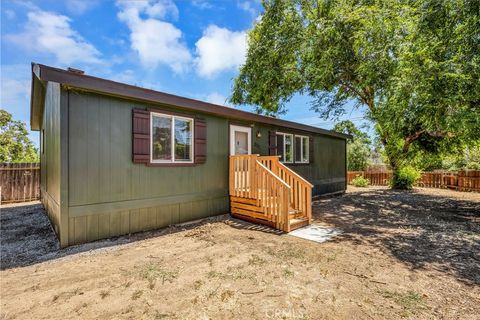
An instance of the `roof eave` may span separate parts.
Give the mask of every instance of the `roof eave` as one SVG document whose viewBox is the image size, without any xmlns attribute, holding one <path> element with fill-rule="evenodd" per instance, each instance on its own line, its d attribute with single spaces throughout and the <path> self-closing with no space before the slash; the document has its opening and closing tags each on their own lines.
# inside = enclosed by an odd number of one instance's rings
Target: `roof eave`
<svg viewBox="0 0 480 320">
<path fill-rule="evenodd" d="M 60 83 L 69 87 L 115 96 L 149 102 L 158 103 L 200 112 L 205 113 L 223 116 L 228 118 L 246 120 L 280 126 L 303 131 L 310 132 L 343 139 L 349 139 L 348 135 L 328 130 L 280 119 L 260 115 L 240 110 L 175 95 L 139 87 L 113 81 L 82 74 L 74 73 L 68 71 L 39 64 L 35 64 L 39 69 L 38 78 L 43 81 L 52 81 Z"/>
</svg>

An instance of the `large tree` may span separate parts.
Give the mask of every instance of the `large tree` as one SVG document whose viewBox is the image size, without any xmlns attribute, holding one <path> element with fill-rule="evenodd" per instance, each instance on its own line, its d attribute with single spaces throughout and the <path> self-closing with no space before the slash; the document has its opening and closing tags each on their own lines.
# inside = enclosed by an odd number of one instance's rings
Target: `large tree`
<svg viewBox="0 0 480 320">
<path fill-rule="evenodd" d="M 20 121 L 16 121 L 12 119 L 12 115 L 6 111 L 0 109 L 0 162 L 39 162 L 38 150 L 34 146 L 32 142 L 29 138 L 25 123 Z"/>
<path fill-rule="evenodd" d="M 284 112 L 285 105 L 294 94 L 302 94 L 312 96 L 312 108 L 325 118 L 339 118 L 354 101 L 354 107 L 366 106 L 366 117 L 373 121 L 394 174 L 419 150 L 434 152 L 453 148 L 458 145 L 480 138 L 480 2 L 473 0 L 432 0 L 426 1 L 408 0 L 273 0 L 264 2 L 265 12 L 249 34 L 247 59 L 235 81 L 231 101 L 235 103 L 256 105 L 258 112 L 274 115 Z"/>
</svg>

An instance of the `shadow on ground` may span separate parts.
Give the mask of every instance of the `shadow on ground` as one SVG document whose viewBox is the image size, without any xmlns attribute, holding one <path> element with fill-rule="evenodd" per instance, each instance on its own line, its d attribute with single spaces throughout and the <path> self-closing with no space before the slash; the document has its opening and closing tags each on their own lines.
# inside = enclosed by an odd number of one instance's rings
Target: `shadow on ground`
<svg viewBox="0 0 480 320">
<path fill-rule="evenodd" d="M 234 228 L 245 229 L 277 234 L 276 230 L 231 218 L 229 215 L 222 215 L 209 218 L 196 222 L 122 236 L 106 239 L 60 249 L 57 239 L 42 205 L 37 202 L 22 205 L 10 206 L 1 208 L 0 213 L 0 270 L 4 270 L 17 267 L 23 267 L 75 254 L 93 250 L 127 244 L 146 239 L 174 233 L 191 229 L 214 222 L 223 222 Z"/>
<path fill-rule="evenodd" d="M 318 222 L 326 222 L 344 232 L 333 239 L 338 242 L 349 241 L 354 243 L 373 245 L 381 248 L 412 268 L 433 268 L 442 272 L 452 274 L 462 282 L 480 285 L 480 202 L 453 199 L 435 195 L 431 190 L 428 195 L 417 191 L 411 192 L 396 191 L 385 189 L 368 189 L 359 192 L 349 193 L 342 196 L 324 198 L 314 203 L 314 219 Z M 282 234 L 273 229 L 233 219 L 228 214 L 206 219 L 199 222 L 181 226 L 174 226 L 158 230 L 142 232 L 60 249 L 55 234 L 43 209 L 39 202 L 21 206 L 2 208 L 0 216 L 0 240 L 1 244 L 0 261 L 0 270 L 26 266 L 83 252 L 127 244 L 141 240 L 195 228 L 209 223 L 218 222 L 226 223 L 233 228 L 253 230 L 274 234 Z"/>
<path fill-rule="evenodd" d="M 414 269 L 429 267 L 447 273 L 453 274 L 458 280 L 472 284 L 480 284 L 480 202 L 454 199 L 436 195 L 430 189 L 427 194 L 417 191 L 397 191 L 385 189 L 367 189 L 364 191 L 349 193 L 339 197 L 327 198 L 314 203 L 313 211 L 315 220 L 320 220 L 343 230 L 343 234 L 334 241 L 351 241 L 359 244 L 366 243 L 382 247 L 391 254 Z"/>
</svg>

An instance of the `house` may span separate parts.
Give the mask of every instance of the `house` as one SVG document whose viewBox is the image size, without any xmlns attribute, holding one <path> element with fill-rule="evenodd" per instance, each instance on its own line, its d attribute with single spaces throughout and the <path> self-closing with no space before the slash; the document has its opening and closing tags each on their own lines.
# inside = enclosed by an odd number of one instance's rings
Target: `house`
<svg viewBox="0 0 480 320">
<path fill-rule="evenodd" d="M 272 226 L 285 231 L 307 223 L 311 220 L 311 198 L 316 195 L 345 191 L 346 185 L 346 135 L 302 124 L 259 115 L 213 104 L 85 75 L 82 71 L 73 69 L 64 70 L 32 63 L 31 114 L 31 129 L 40 131 L 41 199 L 62 247 L 109 237 L 157 228 L 229 212 L 238 217 Z"/>
</svg>

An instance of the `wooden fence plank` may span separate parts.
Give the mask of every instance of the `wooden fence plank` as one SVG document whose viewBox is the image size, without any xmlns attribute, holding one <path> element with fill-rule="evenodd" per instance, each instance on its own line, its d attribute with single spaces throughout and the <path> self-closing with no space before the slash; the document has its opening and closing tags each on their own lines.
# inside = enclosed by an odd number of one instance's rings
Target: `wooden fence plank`
<svg viewBox="0 0 480 320">
<path fill-rule="evenodd" d="M 450 172 L 448 171 L 428 172 L 424 172 L 416 185 L 420 187 L 439 188 L 444 189 L 446 188 L 459 191 L 480 192 L 480 170 L 469 170 L 465 171 Z M 362 176 L 369 180 L 371 185 L 382 186 L 386 186 L 388 185 L 392 175 L 390 171 L 348 171 L 347 176 L 347 183 L 350 184 L 353 179 L 358 176 Z"/>
<path fill-rule="evenodd" d="M 38 200 L 40 197 L 40 168 L 39 163 L 0 163 L 0 203 L 22 202 Z"/>
</svg>

